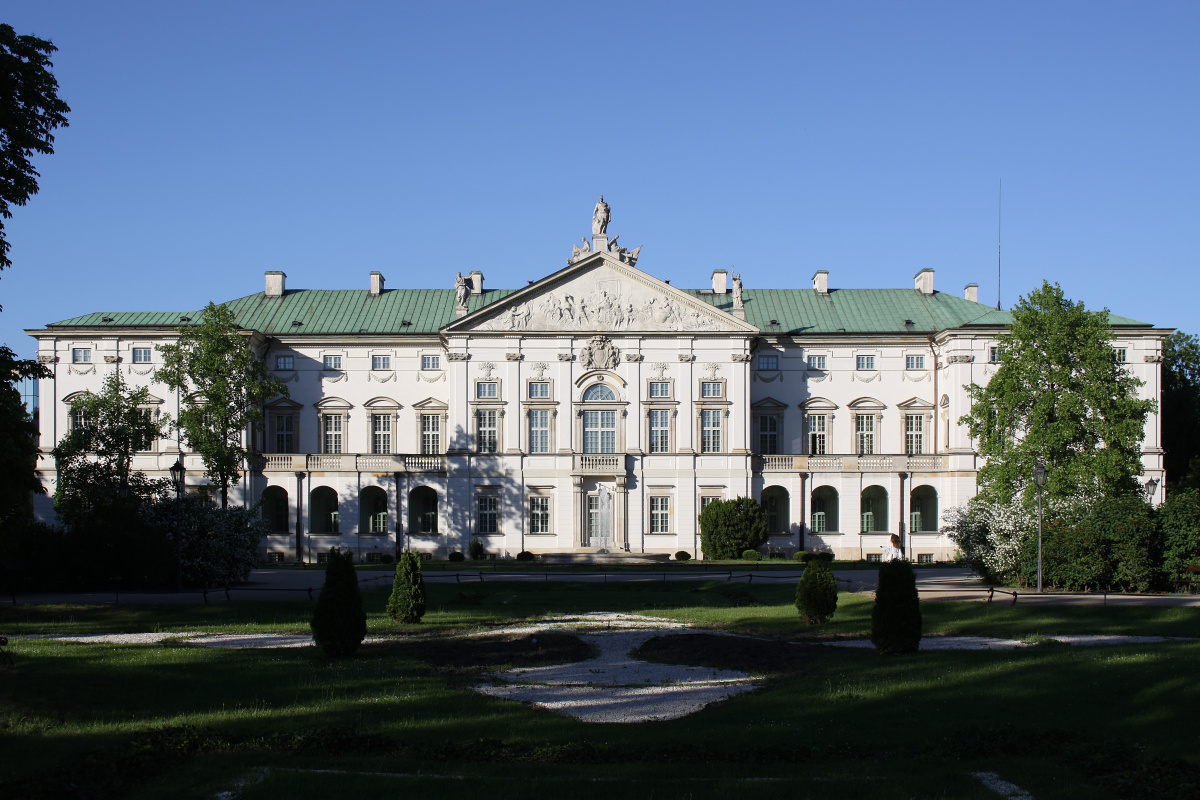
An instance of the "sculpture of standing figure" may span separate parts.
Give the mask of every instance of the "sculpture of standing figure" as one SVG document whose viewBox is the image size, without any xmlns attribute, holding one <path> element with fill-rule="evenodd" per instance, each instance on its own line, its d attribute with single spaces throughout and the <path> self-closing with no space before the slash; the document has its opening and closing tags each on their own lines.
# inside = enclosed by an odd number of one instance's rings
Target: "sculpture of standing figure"
<svg viewBox="0 0 1200 800">
<path fill-rule="evenodd" d="M 455 295 L 457 307 L 465 308 L 467 304 L 467 300 L 470 294 L 470 289 L 467 284 L 466 279 L 458 272 L 455 279 Z"/>
<path fill-rule="evenodd" d="M 593 235 L 605 235 L 610 218 L 610 207 L 604 200 L 602 195 L 601 195 L 594 209 L 592 225 L 592 231 Z"/>
<path fill-rule="evenodd" d="M 742 297 L 743 286 L 740 273 L 736 273 L 733 278 L 733 287 L 732 291 L 733 297 L 733 309 L 743 309 L 743 295 Z"/>
</svg>

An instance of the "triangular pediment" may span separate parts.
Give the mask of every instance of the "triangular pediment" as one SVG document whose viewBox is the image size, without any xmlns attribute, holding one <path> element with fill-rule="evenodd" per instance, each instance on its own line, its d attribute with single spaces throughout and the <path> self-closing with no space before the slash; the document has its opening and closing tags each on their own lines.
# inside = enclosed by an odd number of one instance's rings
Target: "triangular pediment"
<svg viewBox="0 0 1200 800">
<path fill-rule="evenodd" d="M 915 397 L 914 397 L 897 404 L 898 407 L 906 409 L 918 409 L 929 410 L 934 408 L 933 404 L 925 400 Z"/>
<path fill-rule="evenodd" d="M 611 334 L 625 332 L 669 332 L 754 334 L 758 328 L 712 306 L 602 251 L 583 259 L 493 304 L 478 310 L 443 328 L 446 334 L 471 332 L 522 333 L 604 332 Z"/>
<path fill-rule="evenodd" d="M 771 397 L 767 397 L 752 404 L 752 408 L 756 410 L 779 410 L 786 409 L 788 405 Z"/>
</svg>

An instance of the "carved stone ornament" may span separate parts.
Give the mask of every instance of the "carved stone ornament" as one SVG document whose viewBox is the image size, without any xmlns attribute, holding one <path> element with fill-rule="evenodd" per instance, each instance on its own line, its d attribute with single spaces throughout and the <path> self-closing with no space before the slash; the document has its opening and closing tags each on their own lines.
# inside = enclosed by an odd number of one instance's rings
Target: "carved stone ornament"
<svg viewBox="0 0 1200 800">
<path fill-rule="evenodd" d="M 144 368 L 140 368 L 130 365 L 128 368 L 128 372 L 131 374 L 146 375 L 151 373 L 154 371 L 153 367 L 148 366 Z"/>
<path fill-rule="evenodd" d="M 83 375 L 93 373 L 96 371 L 95 365 L 89 365 L 85 367 L 78 367 L 73 364 L 68 364 L 68 371 L 73 374 Z"/>
<path fill-rule="evenodd" d="M 545 362 L 536 362 L 530 365 L 530 367 L 534 374 L 535 378 L 542 379 L 546 370 L 548 369 L 549 365 Z"/>
<path fill-rule="evenodd" d="M 519 353 L 506 353 L 506 360 L 511 362 L 520 361 L 524 358 L 523 354 Z"/>
<path fill-rule="evenodd" d="M 115 355 L 105 355 L 104 358 L 105 363 L 110 363 L 108 364 L 116 363 L 120 361 L 120 357 Z"/>
<path fill-rule="evenodd" d="M 751 360 L 751 354 L 733 354 L 731 357 L 731 361 L 735 363 L 749 363 Z"/>
<path fill-rule="evenodd" d="M 721 368 L 720 364 L 712 362 L 704 363 L 704 369 L 707 374 L 709 379 L 712 380 L 716 379 L 717 373 Z"/>
<path fill-rule="evenodd" d="M 395 371 L 391 371 L 382 376 L 379 373 L 373 372 L 368 373 L 368 380 L 369 382 L 373 381 L 382 383 L 394 380 L 396 379 L 396 375 Z"/>
<path fill-rule="evenodd" d="M 575 357 L 574 354 L 568 353 L 560 353 L 557 355 L 559 362 L 566 362 L 573 361 Z"/>
<path fill-rule="evenodd" d="M 57 362 L 57 357 L 53 355 L 45 354 L 39 354 L 37 357 L 38 362 L 44 364 L 48 364 Z"/>
<path fill-rule="evenodd" d="M 321 376 L 322 382 L 329 383 L 334 383 L 348 380 L 348 376 L 343 372 L 333 372 L 335 373 L 323 374 Z"/>
<path fill-rule="evenodd" d="M 417 381 L 431 383 L 444 380 L 446 379 L 446 373 L 442 371 L 431 377 L 421 372 L 415 373 Z"/>
<path fill-rule="evenodd" d="M 632 353 L 625 353 L 625 360 L 629 362 L 640 362 L 644 360 L 644 355 L 640 354 Z"/>
<path fill-rule="evenodd" d="M 930 378 L 930 374 L 928 371 L 910 374 L 908 371 L 902 372 L 902 380 L 912 382 L 919 382 L 928 380 Z"/>
<path fill-rule="evenodd" d="M 679 354 L 677 359 L 681 362 L 691 362 L 694 360 L 694 356 L 691 354 Z"/>
<path fill-rule="evenodd" d="M 852 380 L 869 383 L 879 379 L 882 373 L 876 372 L 868 377 L 863 376 L 862 374 L 856 371 L 852 375 Z"/>
<path fill-rule="evenodd" d="M 655 374 L 656 379 L 662 380 L 668 367 L 667 363 L 661 362 L 656 362 L 652 364 L 652 370 Z"/>
<path fill-rule="evenodd" d="M 481 362 L 478 367 L 484 379 L 490 379 L 494 370 L 496 365 L 492 362 Z"/>
<path fill-rule="evenodd" d="M 976 358 L 972 355 L 954 355 L 948 357 L 948 363 L 952 364 L 961 363 L 973 363 Z"/>
<path fill-rule="evenodd" d="M 782 380 L 782 372 L 777 372 L 768 377 L 764 377 L 762 373 L 754 372 L 753 375 L 753 381 L 760 381 L 765 383 L 769 383 L 778 380 Z"/>
<path fill-rule="evenodd" d="M 452 352 L 447 354 L 447 358 L 449 361 L 456 362 L 467 361 L 469 358 L 469 354 L 465 353 L 460 353 Z"/>
<path fill-rule="evenodd" d="M 619 361 L 620 355 L 619 350 L 604 336 L 593 336 L 580 352 L 580 364 L 587 369 L 603 369 L 610 370 L 615 369 Z"/>
<path fill-rule="evenodd" d="M 1162 356 L 1159 354 L 1152 354 L 1150 355 L 1144 355 L 1144 363 L 1162 363 Z"/>
</svg>

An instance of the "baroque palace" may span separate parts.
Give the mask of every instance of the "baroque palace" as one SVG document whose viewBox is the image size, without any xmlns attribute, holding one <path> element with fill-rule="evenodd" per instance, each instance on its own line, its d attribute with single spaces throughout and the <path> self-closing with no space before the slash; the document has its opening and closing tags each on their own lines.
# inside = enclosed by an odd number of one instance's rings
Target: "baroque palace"
<svg viewBox="0 0 1200 800">
<path fill-rule="evenodd" d="M 914 561 L 949 559 L 954 545 L 938 532 L 940 511 L 975 495 L 978 458 L 967 430 L 956 421 L 969 409 L 965 386 L 990 379 L 1009 314 L 979 303 L 974 283 L 960 296 L 935 291 L 933 270 L 919 271 L 911 289 L 835 289 L 821 270 L 806 289 L 743 289 L 741 277 L 718 269 L 703 289 L 678 289 L 636 267 L 640 249 L 628 250 L 608 233 L 610 210 L 602 197 L 594 209 L 591 238 L 574 247 L 566 267 L 519 290 L 485 288 L 482 272 L 456 277 L 454 290 L 385 289 L 383 274 L 372 272 L 364 289 L 290 290 L 283 272 L 266 272 L 264 291 L 228 302 L 255 349 L 291 394 L 266 405 L 264 429 L 246 432 L 261 455 L 245 472 L 234 499 L 260 505 L 272 532 L 263 546 L 272 559 L 316 561 L 333 546 L 352 548 L 366 561 L 400 549 L 447 554 L 478 538 L 492 555 L 596 550 L 701 555 L 697 515 L 710 500 L 753 495 L 768 511 L 771 551 L 831 550 L 840 558 L 876 557 L 894 533 Z M 38 340 L 38 358 L 54 372 L 40 384 L 40 475 L 50 495 L 56 487 L 50 448 L 72 425 L 71 399 L 96 388 L 109 370 L 150 389 L 153 413 L 177 414 L 181 399 L 156 380 L 159 346 L 201 314 L 192 312 L 95 312 L 27 332 Z M 1115 348 L 1148 397 L 1160 397 L 1160 352 L 1166 330 L 1112 314 Z M 161 477 L 180 456 L 197 491 L 205 482 L 202 461 L 172 438 L 135 457 L 134 468 Z M 1163 478 L 1158 416 L 1151 414 L 1146 427 L 1142 458 L 1148 477 Z M 54 516 L 48 496 L 35 500 L 42 519 Z"/>
</svg>

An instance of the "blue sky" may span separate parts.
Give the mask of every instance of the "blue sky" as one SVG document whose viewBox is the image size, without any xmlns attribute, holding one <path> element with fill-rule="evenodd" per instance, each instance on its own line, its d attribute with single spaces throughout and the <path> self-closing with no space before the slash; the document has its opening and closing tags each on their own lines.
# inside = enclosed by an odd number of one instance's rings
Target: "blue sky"
<svg viewBox="0 0 1200 800">
<path fill-rule="evenodd" d="M 1003 180 L 1003 306 L 1049 279 L 1089 306 L 1200 334 L 1196 271 L 1200 240 L 1200 4 L 1194 2 L 746 3 L 665 2 L 185 3 L 8 1 L 0 22 L 54 41 L 61 95 L 74 109 L 51 157 L 38 157 L 41 193 L 6 223 L 15 266 L 0 274 L 0 341 L 28 356 L 33 342 L 21 330 L 96 310 L 184 310 L 261 291 L 264 270 L 283 269 L 290 288 L 366 288 L 370 270 L 383 271 L 390 287 L 452 287 L 454 272 L 481 268 L 490 287 L 517 287 L 559 269 L 589 225 L 592 205 L 604 193 L 623 245 L 644 245 L 638 266 L 681 287 L 704 287 L 712 270 L 735 265 L 749 287 L 807 287 L 815 269 L 828 269 L 832 287 L 910 287 L 916 270 L 934 268 L 937 289 L 957 293 L 974 281 L 987 303 L 997 298 L 997 191 Z"/>
</svg>

